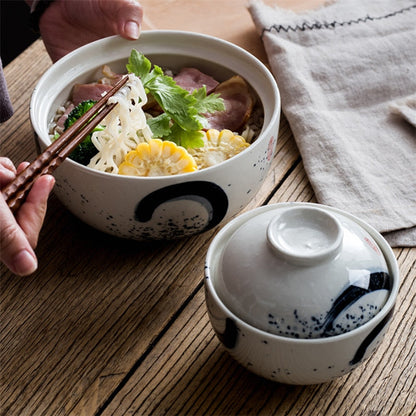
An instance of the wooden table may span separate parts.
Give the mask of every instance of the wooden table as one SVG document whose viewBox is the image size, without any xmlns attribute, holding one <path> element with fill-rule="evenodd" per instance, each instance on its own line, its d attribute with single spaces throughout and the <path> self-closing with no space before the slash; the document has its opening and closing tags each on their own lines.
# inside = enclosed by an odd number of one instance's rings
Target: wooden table
<svg viewBox="0 0 416 416">
<path fill-rule="evenodd" d="M 209 244 L 218 229 L 199 236 L 173 242 L 146 244 L 116 239 L 92 229 L 75 218 L 52 196 L 37 250 L 40 266 L 34 275 L 23 278 L 14 276 L 2 266 L 0 300 L 1 310 L 0 333 L 0 412 L 1 416 L 50 415 L 238 415 L 410 415 L 416 413 L 416 334 L 416 248 L 398 248 L 394 250 L 400 265 L 402 283 L 393 322 L 381 347 L 367 362 L 349 374 L 330 383 L 311 386 L 288 386 L 267 381 L 248 372 L 229 357 L 215 336 L 208 319 L 204 302 L 203 277 L 204 258 Z M 243 1 L 187 1 L 142 1 L 146 12 L 144 28 L 170 28 L 198 31 L 218 36 L 239 44 L 266 62 L 265 52 Z M 30 95 L 40 76 L 51 64 L 42 44 L 39 40 L 4 69 L 16 112 L 13 118 L 0 126 L 1 154 L 9 156 L 14 162 L 33 159 L 35 152 L 28 112 Z M 287 201 L 316 201 L 288 124 L 283 117 L 273 166 L 262 189 L 246 209 L 266 204 Z M 302 7 L 302 1 L 280 2 L 291 7 Z"/>
</svg>

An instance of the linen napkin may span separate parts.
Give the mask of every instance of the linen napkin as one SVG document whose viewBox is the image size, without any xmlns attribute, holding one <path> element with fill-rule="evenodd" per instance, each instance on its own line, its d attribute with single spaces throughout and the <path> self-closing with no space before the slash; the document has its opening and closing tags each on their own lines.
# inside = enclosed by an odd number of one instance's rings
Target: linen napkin
<svg viewBox="0 0 416 416">
<path fill-rule="evenodd" d="M 252 0 L 247 8 L 263 41 L 271 69 L 277 81 L 282 97 L 282 109 L 290 125 L 302 157 L 306 172 L 315 192 L 318 202 L 343 209 L 366 221 L 382 233 L 392 246 L 416 246 L 416 0 L 338 0 L 314 10 L 298 14 L 257 0 Z"/>
</svg>

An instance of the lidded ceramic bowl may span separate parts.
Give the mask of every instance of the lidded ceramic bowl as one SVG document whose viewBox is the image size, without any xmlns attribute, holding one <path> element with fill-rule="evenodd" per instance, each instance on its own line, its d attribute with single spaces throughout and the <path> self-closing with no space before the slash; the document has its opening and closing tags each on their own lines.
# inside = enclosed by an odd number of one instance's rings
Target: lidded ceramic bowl
<svg viewBox="0 0 416 416">
<path fill-rule="evenodd" d="M 205 265 L 205 297 L 210 322 L 218 338 L 230 355 L 251 372 L 277 382 L 301 385 L 327 382 L 348 373 L 369 358 L 379 347 L 391 321 L 400 283 L 398 264 L 391 247 L 377 231 L 359 218 L 339 209 L 312 203 L 278 203 L 257 208 L 236 217 L 220 230 L 211 243 L 207 253 Z"/>
<path fill-rule="evenodd" d="M 282 336 L 298 338 L 318 338 L 341 334 L 356 328 L 372 319 L 384 305 L 389 295 L 390 279 L 387 265 L 383 255 L 371 235 L 356 222 L 340 213 L 332 212 L 318 206 L 283 206 L 274 210 L 263 212 L 242 222 L 222 247 L 222 255 L 219 261 L 216 285 L 218 295 L 229 309 L 246 322 L 262 330 Z"/>
</svg>

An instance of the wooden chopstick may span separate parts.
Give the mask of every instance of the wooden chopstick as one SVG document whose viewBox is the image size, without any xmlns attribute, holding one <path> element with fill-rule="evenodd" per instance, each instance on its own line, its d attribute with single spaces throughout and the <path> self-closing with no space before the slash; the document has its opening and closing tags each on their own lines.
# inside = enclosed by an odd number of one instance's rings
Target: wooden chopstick
<svg viewBox="0 0 416 416">
<path fill-rule="evenodd" d="M 108 99 L 118 91 L 127 81 L 129 77 L 125 76 L 120 79 L 109 92 L 102 97 L 99 101 L 70 127 L 55 141 L 50 145 L 29 165 L 7 185 L 2 190 L 3 196 L 12 212 L 16 212 L 26 197 L 36 179 L 42 175 L 52 173 L 72 152 L 93 130 L 107 115 L 117 104 L 107 104 Z"/>
</svg>

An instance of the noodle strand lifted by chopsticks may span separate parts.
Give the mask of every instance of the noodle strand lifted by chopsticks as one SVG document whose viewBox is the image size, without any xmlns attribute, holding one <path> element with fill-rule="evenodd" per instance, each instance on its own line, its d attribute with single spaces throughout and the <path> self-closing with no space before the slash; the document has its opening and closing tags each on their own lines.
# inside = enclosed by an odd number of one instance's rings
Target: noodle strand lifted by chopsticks
<svg viewBox="0 0 416 416">
<path fill-rule="evenodd" d="M 139 143 L 146 141 L 152 138 L 152 133 L 146 122 L 146 116 L 142 107 L 147 103 L 147 97 L 141 80 L 133 74 L 128 74 L 129 79 L 126 85 L 112 97 L 107 101 L 110 103 L 118 103 L 117 107 L 101 122 L 105 129 L 93 133 L 91 139 L 98 152 L 91 160 L 88 167 L 105 172 L 118 174 L 118 167 L 124 159 L 127 153 L 136 148 Z"/>
</svg>

